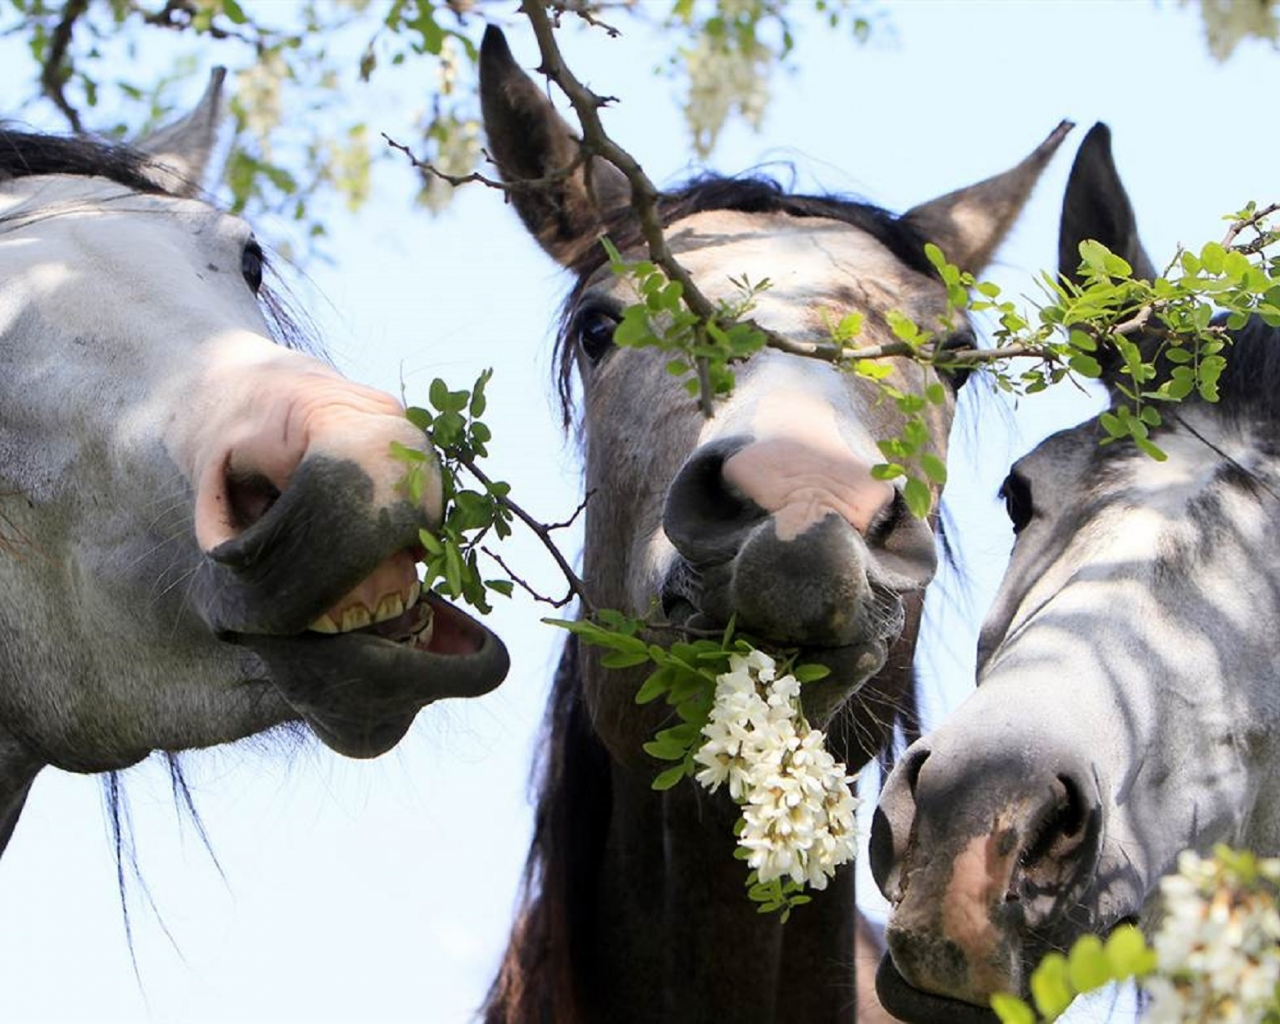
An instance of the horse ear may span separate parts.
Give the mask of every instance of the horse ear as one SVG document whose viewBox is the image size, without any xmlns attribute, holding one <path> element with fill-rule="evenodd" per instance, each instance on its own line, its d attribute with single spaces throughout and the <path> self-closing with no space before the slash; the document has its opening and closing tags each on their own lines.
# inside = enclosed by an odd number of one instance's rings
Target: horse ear
<svg viewBox="0 0 1280 1024">
<path fill-rule="evenodd" d="M 564 174 L 580 157 L 580 142 L 537 85 L 516 63 L 502 31 L 491 25 L 485 31 L 480 52 L 480 92 L 483 120 L 492 156 L 504 181 L 512 184 L 550 177 L 554 180 L 511 190 L 510 195 L 520 217 L 545 250 L 563 265 L 569 265 L 580 252 L 599 237 L 603 229 L 600 212 L 630 203 L 630 186 L 623 174 L 602 158 L 590 161 L 590 180 L 581 166 Z"/>
<path fill-rule="evenodd" d="M 150 176 L 167 190 L 177 195 L 192 196 L 199 192 L 209 173 L 209 167 L 223 113 L 223 88 L 226 72 L 225 68 L 216 66 L 211 73 L 209 84 L 194 110 L 184 118 L 134 143 L 134 147 L 151 155 Z"/>
<path fill-rule="evenodd" d="M 1079 281 L 1078 272 L 1081 261 L 1079 246 L 1082 241 L 1092 239 L 1100 242 L 1131 265 L 1135 279 L 1155 280 L 1156 272 L 1139 239 L 1132 205 L 1114 163 L 1111 147 L 1111 132 L 1107 125 L 1098 122 L 1086 135 L 1075 158 L 1066 188 L 1060 226 L 1059 249 L 1059 273 L 1068 280 Z"/>
<path fill-rule="evenodd" d="M 1074 125 L 1064 119 L 1026 159 L 1008 171 L 914 207 L 903 217 L 926 238 L 939 246 L 949 261 L 972 273 L 978 273 L 988 262 L 1025 204 L 1041 174 L 1051 158 Z"/>
</svg>

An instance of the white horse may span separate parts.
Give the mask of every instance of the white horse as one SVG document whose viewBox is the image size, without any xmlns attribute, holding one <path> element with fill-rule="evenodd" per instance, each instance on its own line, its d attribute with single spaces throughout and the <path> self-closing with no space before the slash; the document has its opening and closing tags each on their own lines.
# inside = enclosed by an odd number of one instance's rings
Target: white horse
<svg viewBox="0 0 1280 1024">
<path fill-rule="evenodd" d="M 1059 432 L 1014 466 L 1002 489 L 1017 536 L 1012 560 L 979 640 L 979 688 L 937 731 L 912 745 L 887 781 L 871 836 L 872 871 L 892 906 L 879 988 L 886 1005 L 904 1020 L 994 1020 L 984 1008 L 995 991 L 1026 992 L 1029 972 L 1046 952 L 1147 914 L 1159 878 L 1173 869 L 1178 851 L 1228 842 L 1266 854 L 1280 853 L 1280 692 L 1276 688 L 1280 585 L 1280 332 L 1255 319 L 1235 333 L 1217 405 L 1193 399 L 1165 413 L 1167 425 L 1154 437 L 1169 459 L 1158 463 L 1127 443 L 1101 447 L 1098 420 Z M 1112 161 L 1108 130 L 1099 124 L 1082 144 L 1069 181 L 1062 219 L 1060 270 L 1075 274 L 1080 240 L 1096 238 L 1129 261 L 1140 278 L 1155 275 L 1136 234 L 1133 212 Z M 1149 333 L 1140 343 L 1156 352 L 1161 338 Z"/>
<path fill-rule="evenodd" d="M 421 589 L 417 581 L 418 531 L 441 521 L 441 484 L 433 459 L 420 502 L 409 499 L 391 442 L 424 451 L 425 442 L 394 397 L 347 381 L 326 364 L 273 338 L 262 281 L 266 258 L 248 225 L 197 197 L 215 137 L 222 78 L 219 71 L 194 114 L 133 148 L 0 129 L 0 850 L 8 842 L 33 779 L 46 764 L 81 773 L 121 769 L 157 750 L 175 751 L 225 742 L 301 719 L 329 746 L 350 756 L 376 756 L 399 741 L 422 706 L 442 697 L 479 695 L 501 682 L 509 663 L 501 642 L 483 626 Z"/>
</svg>

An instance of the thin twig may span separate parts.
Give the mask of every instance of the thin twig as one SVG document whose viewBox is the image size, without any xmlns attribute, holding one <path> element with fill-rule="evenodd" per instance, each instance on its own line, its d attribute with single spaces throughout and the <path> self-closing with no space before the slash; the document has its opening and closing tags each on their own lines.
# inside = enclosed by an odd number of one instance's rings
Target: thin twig
<svg viewBox="0 0 1280 1024">
<path fill-rule="evenodd" d="M 545 524 L 546 529 L 550 532 L 567 528 L 573 525 L 585 510 L 597 491 L 596 487 L 588 490 L 583 499 L 571 515 L 565 520 L 557 523 Z"/>
<path fill-rule="evenodd" d="M 660 192 L 635 158 L 607 135 L 598 112 L 609 102 L 585 86 L 566 65 L 555 37 L 555 31 L 544 0 L 522 0 L 521 8 L 531 24 L 542 59 L 538 71 L 559 87 L 574 108 L 582 130 L 582 148 L 588 160 L 602 158 L 615 166 L 627 179 L 631 188 L 631 201 L 650 259 L 661 268 L 669 279 L 680 283 L 684 304 L 700 321 L 724 326 L 721 312 L 701 291 L 671 251 L 667 243 L 659 209 Z M 709 416 L 713 400 L 705 358 L 697 360 L 701 396 L 700 407 Z M 796 344 L 752 321 L 743 321 L 763 335 L 768 346 L 796 353 Z M 829 346 L 799 353 L 834 360 L 839 358 L 838 346 Z"/>
<path fill-rule="evenodd" d="M 490 548 L 481 545 L 480 550 L 497 563 L 510 580 L 531 596 L 537 602 L 544 603 L 556 608 L 562 608 L 573 600 L 575 596 L 575 592 L 572 588 L 568 590 L 565 596 L 557 600 L 541 593 L 514 571 L 503 558 Z"/>
<path fill-rule="evenodd" d="M 601 20 L 595 10 L 606 5 L 598 3 L 585 3 L 581 0 L 547 0 L 548 7 L 554 11 L 554 20 L 558 27 L 560 18 L 564 14 L 572 14 L 589 25 L 605 31 L 610 38 L 617 38 L 622 34 L 618 28 Z M 616 6 L 631 6 L 625 3 Z"/>
<path fill-rule="evenodd" d="M 547 527 L 508 497 L 494 495 L 495 500 L 519 519 L 535 534 L 554 560 L 567 581 L 572 595 L 576 595 L 583 606 L 584 614 L 589 614 L 595 609 L 588 596 L 585 584 L 572 568 L 551 537 L 551 531 L 557 527 Z M 492 494 L 492 480 L 479 468 L 474 459 L 453 453 L 461 464 Z"/>
<path fill-rule="evenodd" d="M 542 177 L 504 181 L 489 177 L 477 171 L 464 175 L 453 175 L 442 171 L 434 165 L 417 157 L 408 146 L 393 139 L 383 131 L 382 136 L 389 147 L 404 154 L 414 169 L 433 176 L 455 187 L 475 183 L 506 193 L 537 190 L 561 182 L 585 163 L 585 154 L 580 154 L 567 166 L 552 170 Z M 484 156 L 489 157 L 487 151 Z"/>
<path fill-rule="evenodd" d="M 1272 214 L 1280 210 L 1280 203 L 1272 203 L 1255 211 L 1252 216 L 1241 220 L 1233 221 L 1229 227 L 1221 243 L 1224 248 L 1234 248 L 1248 255 L 1256 253 L 1261 246 L 1267 244 L 1270 232 L 1264 232 L 1260 226 L 1261 222 Z M 1242 231 L 1251 227 L 1258 231 L 1260 237 L 1253 242 L 1245 243 L 1238 247 L 1234 245 L 1236 239 Z"/>
</svg>

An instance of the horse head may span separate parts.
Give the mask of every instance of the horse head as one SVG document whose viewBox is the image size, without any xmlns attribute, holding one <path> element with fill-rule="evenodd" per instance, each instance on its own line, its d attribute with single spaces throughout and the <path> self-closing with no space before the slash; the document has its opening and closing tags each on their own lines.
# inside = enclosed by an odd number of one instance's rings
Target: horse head
<svg viewBox="0 0 1280 1024">
<path fill-rule="evenodd" d="M 440 466 L 392 396 L 347 380 L 323 361 L 280 342 L 267 322 L 264 252 L 246 223 L 198 198 L 218 119 L 220 73 L 194 114 L 134 148 L 7 131 L 0 135 L 0 629 L 0 775 L 22 779 L 47 764 L 83 772 L 122 768 L 156 749 L 177 750 L 231 740 L 300 718 L 330 747 L 353 756 L 373 756 L 396 744 L 422 706 L 440 697 L 482 694 L 503 679 L 508 658 L 495 635 L 418 587 L 419 530 L 438 527 L 442 512 Z M 393 443 L 419 454 L 423 486 L 411 489 Z"/>
<path fill-rule="evenodd" d="M 581 166 L 576 139 L 536 85 L 517 67 L 500 32 L 490 29 L 481 52 L 481 92 L 488 139 L 517 211 L 547 252 L 578 276 L 563 316 L 562 354 L 581 380 L 588 500 L 584 569 L 595 603 L 645 615 L 657 599 L 668 620 L 678 626 L 716 630 L 732 620 L 746 633 L 780 645 L 804 647 L 836 668 L 833 692 L 808 691 L 805 709 L 820 722 L 881 667 L 904 626 L 904 601 L 917 597 L 936 570 L 931 525 L 910 515 L 898 487 L 871 474 L 883 457 L 876 442 L 901 432 L 903 415 L 869 383 L 820 361 L 771 348 L 737 367 L 734 391 L 707 420 L 666 371 L 663 352 L 616 346 L 612 335 L 625 307 L 638 300 L 633 285 L 611 271 L 598 240 L 607 234 L 626 258 L 645 253 L 625 177 L 602 158 Z M 869 205 L 820 197 L 788 196 L 770 182 L 710 178 L 658 199 L 671 251 L 712 302 L 734 303 L 736 281 L 770 282 L 753 300 L 752 319 L 798 346 L 829 339 L 831 327 L 852 312 L 865 317 L 858 347 L 892 340 L 886 316 L 903 311 L 933 330 L 947 311 L 947 293 L 922 251 L 933 240 L 959 266 L 976 271 L 986 264 L 1065 132 L 1060 129 L 1014 170 L 893 217 Z M 901 359 L 889 361 L 891 383 L 917 395 L 940 379 L 932 370 Z M 932 451 L 943 456 L 954 403 L 951 392 L 928 412 Z M 611 751 L 633 759 L 640 743 L 612 710 L 596 717 L 601 730 L 623 729 Z M 943 347 L 973 347 L 973 328 L 959 317 Z M 630 698 L 613 685 L 598 705 L 625 708 Z"/>
<path fill-rule="evenodd" d="M 1129 444 L 1099 445 L 1106 435 L 1096 419 L 1052 436 L 1014 466 L 1003 487 L 1016 538 L 1010 565 L 980 635 L 978 689 L 937 731 L 912 744 L 886 782 L 871 834 L 871 865 L 878 883 L 892 904 L 879 988 L 886 1006 L 905 1020 L 995 1020 L 985 1008 L 996 991 L 1026 993 L 1030 972 L 1047 952 L 1148 914 L 1159 877 L 1173 869 L 1179 850 L 1232 841 L 1268 855 L 1280 848 L 1280 831 L 1268 798 L 1280 761 L 1272 684 L 1280 600 L 1273 538 L 1280 522 L 1276 493 L 1277 332 L 1255 320 L 1236 334 L 1218 406 L 1189 398 L 1153 437 L 1168 459 L 1158 463 Z M 1095 238 L 1128 261 L 1139 277 L 1155 277 L 1138 238 L 1133 210 L 1112 161 L 1109 132 L 1099 124 L 1086 138 L 1075 161 L 1063 206 L 1060 272 L 1069 279 L 1078 273 L 1080 241 Z M 1138 340 L 1152 351 L 1162 340 L 1154 333 Z M 1115 386 L 1119 367 L 1109 365 L 1104 378 Z"/>
</svg>

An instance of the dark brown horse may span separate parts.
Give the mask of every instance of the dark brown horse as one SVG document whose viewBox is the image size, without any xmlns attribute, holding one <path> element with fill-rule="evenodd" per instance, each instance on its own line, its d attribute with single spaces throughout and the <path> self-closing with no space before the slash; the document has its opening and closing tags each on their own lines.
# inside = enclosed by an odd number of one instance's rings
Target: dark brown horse
<svg viewBox="0 0 1280 1024">
<path fill-rule="evenodd" d="M 911 701 L 911 660 L 923 591 L 936 566 L 930 525 L 909 515 L 898 489 L 871 476 L 879 439 L 898 433 L 902 416 L 866 382 L 812 360 L 768 350 L 738 369 L 735 393 L 707 420 L 665 371 L 661 352 L 615 347 L 612 330 L 635 292 L 611 272 L 597 239 L 606 233 L 626 256 L 644 253 L 625 180 L 607 163 L 556 178 L 576 158 L 577 142 L 534 82 L 517 67 L 502 35 L 490 28 L 481 51 L 481 93 L 490 147 L 506 180 L 552 177 L 552 187 L 512 193 L 517 211 L 547 252 L 575 275 L 560 338 L 562 395 L 581 380 L 588 503 L 583 573 L 594 604 L 644 615 L 655 600 L 675 623 L 738 626 L 833 666 L 832 677 L 806 692 L 806 709 L 816 725 L 827 720 L 837 756 L 856 768 L 877 755 Z M 744 893 L 745 868 L 733 855 L 736 806 L 687 783 L 660 795 L 650 785 L 658 766 L 641 750 L 663 713 L 634 705 L 641 673 L 603 670 L 597 654 L 570 643 L 555 681 L 524 904 L 485 1011 L 490 1022 L 836 1021 L 854 1016 L 855 901 L 851 867 L 786 924 L 757 912 Z M 770 181 L 709 178 L 662 196 L 660 208 L 672 249 L 712 300 L 733 297 L 732 277 L 772 281 L 752 312 L 757 321 L 795 341 L 820 340 L 829 324 L 854 311 L 866 316 L 865 344 L 890 339 L 885 315 L 899 310 L 932 327 L 946 308 L 946 290 L 922 252 L 930 239 L 963 268 L 984 266 L 1066 131 L 1061 128 L 1016 169 L 896 216 L 864 204 L 834 197 L 789 195 Z M 939 379 L 932 371 L 902 359 L 890 365 L 898 388 L 917 392 Z M 931 434 L 941 455 L 952 410 L 952 401 L 932 407 Z M 972 330 L 962 322 L 944 345 L 972 346 Z"/>
</svg>

